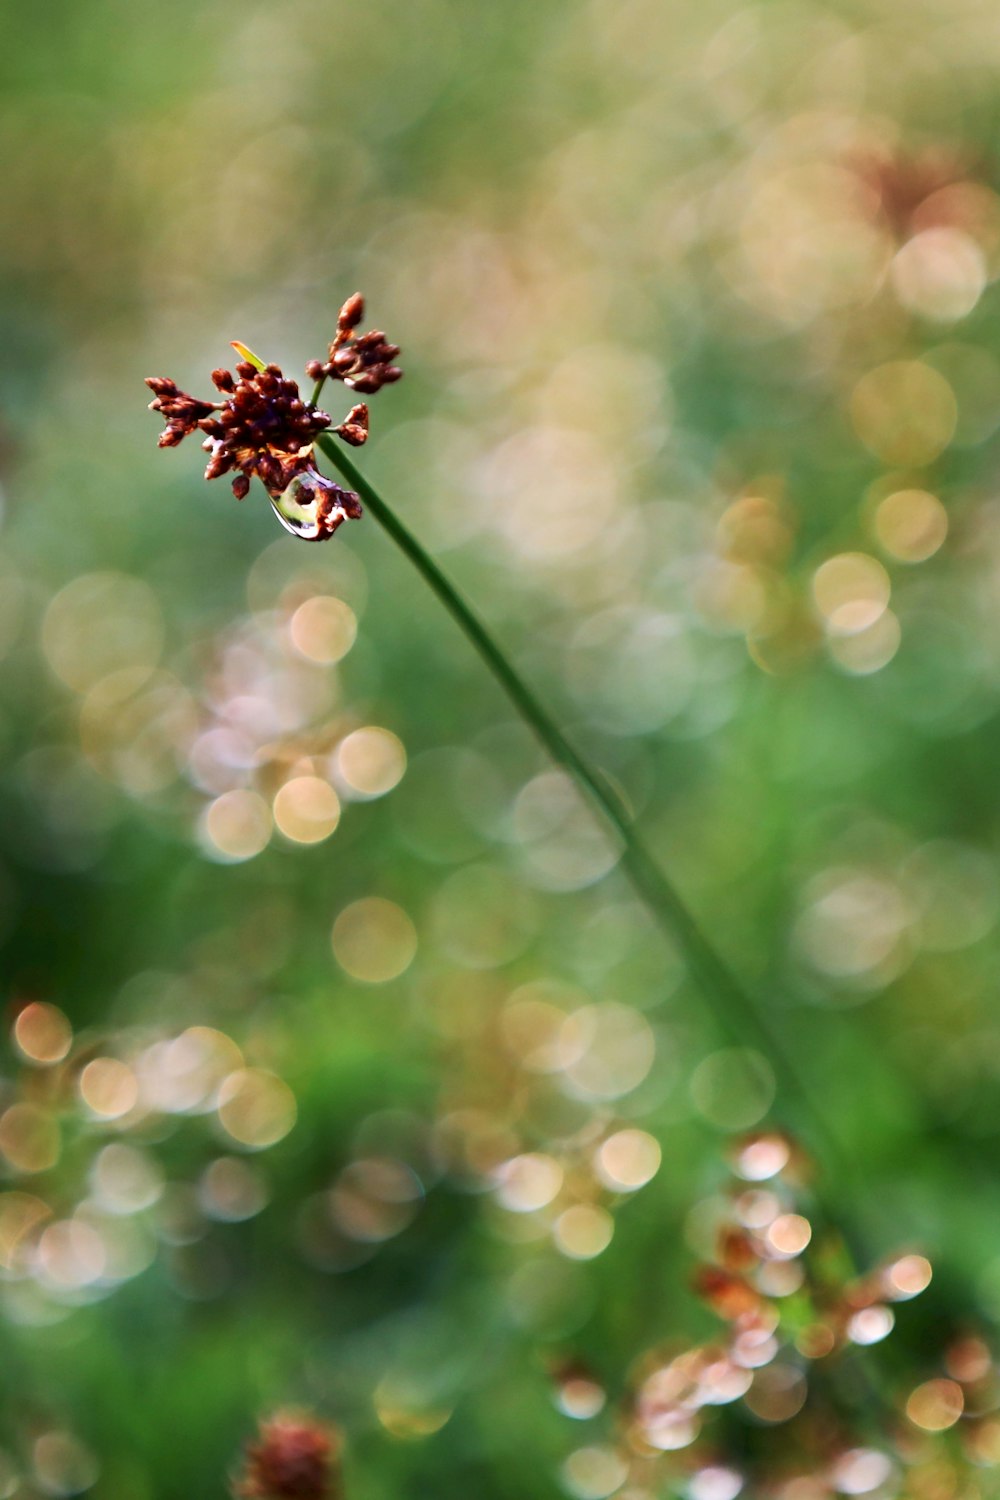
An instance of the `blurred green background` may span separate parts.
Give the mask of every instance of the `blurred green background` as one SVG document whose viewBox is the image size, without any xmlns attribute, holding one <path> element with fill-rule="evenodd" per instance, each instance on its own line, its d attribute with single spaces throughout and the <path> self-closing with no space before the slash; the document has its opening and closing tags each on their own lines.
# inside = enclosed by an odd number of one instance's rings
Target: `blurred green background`
<svg viewBox="0 0 1000 1500">
<path fill-rule="evenodd" d="M 375 399 L 363 467 L 460 583 L 567 726 L 615 780 L 718 947 L 760 994 L 854 1170 L 823 1161 L 828 1196 L 863 1226 L 873 1253 L 919 1246 L 936 1264 L 931 1300 L 895 1336 L 918 1372 L 950 1329 L 1000 1317 L 998 924 L 1000 219 L 996 146 L 1000 30 L 982 0 L 864 0 L 836 7 L 786 0 L 399 0 L 53 4 L 0 10 L 0 423 L 4 516 L 0 545 L 0 967 L 7 1010 L 0 1121 L 0 1495 L 215 1497 L 259 1411 L 310 1406 L 347 1426 L 352 1497 L 593 1495 L 559 1472 L 580 1431 L 552 1402 L 554 1364 L 579 1357 L 614 1397 L 649 1344 L 711 1326 L 687 1287 L 698 1234 L 690 1211 L 721 1181 L 727 1135 L 765 1121 L 811 1130 L 758 1059 L 753 1090 L 701 996 L 614 869 L 615 856 L 426 590 L 370 520 L 315 548 L 281 534 L 258 487 L 237 507 L 224 480 L 205 488 L 195 443 L 160 454 L 142 377 L 167 374 L 201 395 L 237 337 L 293 374 L 326 349 L 342 299 L 363 289 L 372 323 L 402 345 L 406 381 Z M 602 1140 L 633 1129 L 626 1178 L 663 1163 L 642 1191 L 594 1165 Z M 610 1404 L 586 1441 L 614 1436 Z"/>
</svg>

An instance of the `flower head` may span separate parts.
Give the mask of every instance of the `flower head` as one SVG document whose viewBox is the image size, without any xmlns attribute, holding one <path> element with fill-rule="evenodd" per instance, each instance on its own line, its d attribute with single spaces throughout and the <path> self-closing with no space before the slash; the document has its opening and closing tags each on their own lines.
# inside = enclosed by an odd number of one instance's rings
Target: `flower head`
<svg viewBox="0 0 1000 1500">
<path fill-rule="evenodd" d="M 272 364 L 259 371 L 250 363 L 240 362 L 236 367 L 236 379 L 224 368 L 213 372 L 213 381 L 226 398 L 218 407 L 218 414 L 202 418 L 197 425 L 207 435 L 203 447 L 212 455 L 204 476 L 208 480 L 235 469 L 239 470 L 247 483 L 239 483 L 236 493 L 245 495 L 250 475 L 258 474 L 270 494 L 284 492 L 295 476 L 311 466 L 312 445 L 317 434 L 332 425 L 329 414 L 303 403 L 296 382 L 285 377 L 279 367 Z"/>
<path fill-rule="evenodd" d="M 234 1485 L 234 1494 L 241 1500 L 339 1500 L 341 1490 L 338 1460 L 340 1444 L 337 1434 L 313 1418 L 282 1413 L 259 1423 L 258 1439 L 247 1445 L 244 1470 Z"/>
<path fill-rule="evenodd" d="M 403 371 L 393 363 L 400 353 L 399 347 L 389 342 L 381 330 L 373 330 L 358 336 L 354 331 L 364 314 L 364 298 L 356 292 L 342 307 L 338 316 L 337 332 L 329 347 L 326 361 L 311 360 L 306 372 L 315 380 L 338 379 L 350 388 L 363 394 L 374 394 L 384 386 L 401 378 Z"/>
<path fill-rule="evenodd" d="M 209 461 L 204 474 L 207 481 L 231 473 L 235 498 L 245 499 L 253 476 L 261 479 L 279 519 L 291 533 L 310 541 L 330 537 L 344 520 L 361 517 L 359 497 L 322 476 L 314 464 L 314 445 L 318 434 L 331 428 L 343 441 L 358 447 L 368 439 L 369 413 L 366 403 L 355 404 L 337 428 L 328 413 L 302 398 L 298 385 L 275 364 L 264 365 L 253 356 L 236 363 L 235 374 L 222 367 L 211 374 L 221 400 L 206 402 L 183 391 L 168 377 L 150 377 L 146 382 L 155 396 L 149 407 L 167 420 L 158 442 L 161 447 L 175 446 L 194 431 L 201 431 Z M 379 330 L 355 334 L 365 306 L 358 292 L 342 306 L 327 362 L 311 361 L 306 372 L 321 385 L 328 378 L 339 380 L 353 390 L 371 394 L 400 378 L 402 371 L 392 363 L 400 351 Z M 251 354 L 243 345 L 235 345 L 241 356 Z"/>
</svg>

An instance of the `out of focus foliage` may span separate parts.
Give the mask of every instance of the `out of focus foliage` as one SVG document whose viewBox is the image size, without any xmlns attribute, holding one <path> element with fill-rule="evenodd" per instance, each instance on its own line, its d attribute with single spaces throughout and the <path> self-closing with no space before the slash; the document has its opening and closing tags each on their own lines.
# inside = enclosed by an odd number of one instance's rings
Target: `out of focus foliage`
<svg viewBox="0 0 1000 1500">
<path fill-rule="evenodd" d="M 999 29 L 985 0 L 708 0 L 408 0 L 53 4 L 1 11 L 0 454 L 6 511 L 0 538 L 0 954 L 6 1015 L 0 1121 L 0 1495 L 186 1500 L 216 1497 L 260 1411 L 311 1407 L 346 1427 L 348 1493 L 362 1499 L 656 1495 L 620 1455 L 630 1390 L 673 1402 L 716 1324 L 688 1288 L 723 1206 L 730 1133 L 811 1124 L 759 1057 L 747 1067 L 614 868 L 616 854 L 522 728 L 431 597 L 367 520 L 312 548 L 280 534 L 260 491 L 237 506 L 224 482 L 206 488 L 192 446 L 158 455 L 142 377 L 163 373 L 198 391 L 238 337 L 294 373 L 325 350 L 341 300 L 361 287 L 373 320 L 403 345 L 407 380 L 380 397 L 364 464 L 626 796 L 716 944 L 762 996 L 841 1154 L 813 1134 L 826 1207 L 859 1225 L 871 1257 L 904 1254 L 851 1317 L 912 1291 L 928 1256 L 936 1275 L 922 1302 L 900 1311 L 880 1380 L 903 1431 L 945 1434 L 906 1494 L 989 1495 L 998 1432 L 960 1425 L 993 1405 L 988 1349 L 1000 1314 L 998 718 L 1000 711 L 1000 294 Z M 824 1428 L 813 1480 L 790 1468 L 787 1497 L 899 1492 L 898 1459 L 878 1422 L 861 1454 Z M 780 1449 L 812 1344 L 803 1332 L 776 1385 L 768 1325 L 745 1408 L 727 1415 L 737 1450 Z M 802 1251 L 802 1204 L 738 1207 L 762 1265 Z M 732 1469 L 678 1473 L 692 1500 L 732 1500 Z M 771 1297 L 800 1295 L 788 1270 L 761 1272 Z M 886 1307 L 854 1327 L 861 1345 L 888 1331 Z M 960 1481 L 950 1465 L 963 1450 L 981 1479 Z"/>
</svg>

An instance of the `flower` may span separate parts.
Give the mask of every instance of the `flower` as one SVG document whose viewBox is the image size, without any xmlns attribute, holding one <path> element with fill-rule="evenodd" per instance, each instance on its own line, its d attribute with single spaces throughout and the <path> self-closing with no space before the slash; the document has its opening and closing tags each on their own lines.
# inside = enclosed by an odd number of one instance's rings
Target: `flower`
<svg viewBox="0 0 1000 1500">
<path fill-rule="evenodd" d="M 338 1460 L 340 1445 L 339 1434 L 311 1417 L 280 1413 L 259 1424 L 258 1440 L 247 1445 L 244 1470 L 234 1485 L 234 1494 L 241 1500 L 338 1500 L 342 1493 Z"/>
<path fill-rule="evenodd" d="M 219 402 L 205 402 L 179 391 L 174 381 L 154 376 L 145 382 L 155 393 L 149 408 L 166 415 L 168 426 L 159 438 L 159 446 L 174 446 L 196 429 L 205 433 L 204 448 L 211 456 L 204 476 L 208 481 L 235 469 L 241 471 L 233 483 L 234 494 L 241 500 L 248 493 L 250 477 L 256 473 L 272 496 L 285 492 L 295 476 L 310 467 L 314 437 L 331 425 L 330 415 L 302 402 L 297 383 L 286 378 L 278 366 L 270 365 L 261 370 L 243 361 L 236 366 L 236 378 L 226 369 L 213 370 L 212 380 L 225 399 Z"/>
<path fill-rule="evenodd" d="M 327 361 L 311 361 L 305 371 L 314 380 L 339 379 L 349 388 L 365 394 L 374 394 L 386 384 L 395 383 L 404 373 L 393 362 L 400 353 L 399 347 L 387 341 L 385 334 L 379 330 L 372 330 L 359 336 L 353 332 L 364 314 L 364 299 L 360 293 L 356 293 L 344 303 L 338 316 L 337 332 L 329 347 Z"/>
<path fill-rule="evenodd" d="M 145 381 L 155 396 L 149 407 L 167 419 L 158 446 L 172 448 L 193 432 L 200 430 L 209 459 L 205 472 L 206 481 L 231 473 L 233 494 L 241 501 L 248 493 L 253 475 L 262 481 L 278 518 L 289 531 L 306 540 L 326 540 L 347 519 L 358 519 L 362 514 L 359 496 L 324 477 L 314 465 L 314 447 L 317 436 L 330 428 L 345 442 L 358 447 L 367 440 L 370 413 L 365 403 L 355 404 L 339 427 L 315 402 L 304 402 L 297 385 L 275 364 L 264 365 L 253 356 L 236 363 L 235 375 L 223 367 L 212 371 L 212 379 L 222 400 L 208 401 L 189 395 L 167 377 L 150 377 Z M 400 351 L 377 329 L 358 336 L 355 330 L 364 312 L 364 298 L 357 292 L 342 306 L 326 363 L 311 360 L 306 373 L 321 385 L 328 377 L 359 391 L 370 394 L 401 378 L 402 371 L 392 363 Z M 251 352 L 237 343 L 237 351 L 244 357 Z"/>
</svg>

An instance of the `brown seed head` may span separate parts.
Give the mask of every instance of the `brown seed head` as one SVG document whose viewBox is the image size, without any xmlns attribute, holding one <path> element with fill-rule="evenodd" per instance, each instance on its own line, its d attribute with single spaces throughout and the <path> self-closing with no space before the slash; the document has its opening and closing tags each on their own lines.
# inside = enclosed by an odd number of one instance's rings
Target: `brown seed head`
<svg viewBox="0 0 1000 1500">
<path fill-rule="evenodd" d="M 400 352 L 399 346 L 389 342 L 381 330 L 373 330 L 357 336 L 354 331 L 364 314 L 364 299 L 360 293 L 356 293 L 344 303 L 339 313 L 336 334 L 329 347 L 326 362 L 311 361 L 306 368 L 311 379 L 340 379 L 350 388 L 364 394 L 374 394 L 386 384 L 394 383 L 404 373 L 394 363 Z"/>
<path fill-rule="evenodd" d="M 236 378 L 223 368 L 213 371 L 213 383 L 227 398 L 221 402 L 204 402 L 179 390 L 173 381 L 157 377 L 146 380 L 155 395 L 150 408 L 163 413 L 168 423 L 159 440 L 160 446 L 174 446 L 195 430 L 205 433 L 204 448 L 211 456 L 204 475 L 208 480 L 237 469 L 242 477 L 234 481 L 234 494 L 243 499 L 249 478 L 256 473 L 271 493 L 283 493 L 295 475 L 310 466 L 312 445 L 317 434 L 332 425 L 330 415 L 303 403 L 296 382 L 286 379 L 278 366 L 272 365 L 261 371 L 243 361 L 236 366 Z"/>
<path fill-rule="evenodd" d="M 341 1500 L 342 1492 L 338 1460 L 340 1441 L 336 1433 L 313 1418 L 288 1414 L 279 1414 L 260 1423 L 257 1441 L 247 1446 L 244 1471 L 234 1485 L 234 1494 L 241 1500 Z"/>
<path fill-rule="evenodd" d="M 271 364 L 261 372 L 243 361 L 236 366 L 237 380 L 223 369 L 212 374 L 219 391 L 229 391 L 228 398 L 196 423 L 205 435 L 204 447 L 211 456 L 205 475 L 208 480 L 237 469 L 241 476 L 233 484 L 238 499 L 245 495 L 249 478 L 256 473 L 272 495 L 284 492 L 295 476 L 311 466 L 311 451 L 316 435 L 331 425 L 330 415 L 303 403 L 296 382 L 285 378 L 279 367 Z"/>
<path fill-rule="evenodd" d="M 222 399 L 207 402 L 183 392 L 167 377 L 151 377 L 146 382 L 155 396 L 150 408 L 164 415 L 166 426 L 159 439 L 160 446 L 175 446 L 196 429 L 204 435 L 203 447 L 209 455 L 205 479 L 233 473 L 233 494 L 242 501 L 255 474 L 264 484 L 284 525 L 310 541 L 329 537 L 343 521 L 361 515 L 358 497 L 322 477 L 313 464 L 315 437 L 332 426 L 330 414 L 303 400 L 296 382 L 285 377 L 280 367 L 272 363 L 263 369 L 243 358 L 233 372 L 221 367 L 212 371 L 212 380 Z M 403 372 L 393 363 L 400 351 L 377 329 L 357 336 L 354 331 L 364 314 L 364 298 L 356 292 L 343 304 L 326 361 L 311 360 L 305 370 L 312 380 L 336 379 L 358 392 L 370 394 L 399 379 Z M 358 447 L 367 440 L 369 423 L 368 406 L 356 403 L 335 432 L 344 441 Z"/>
</svg>

